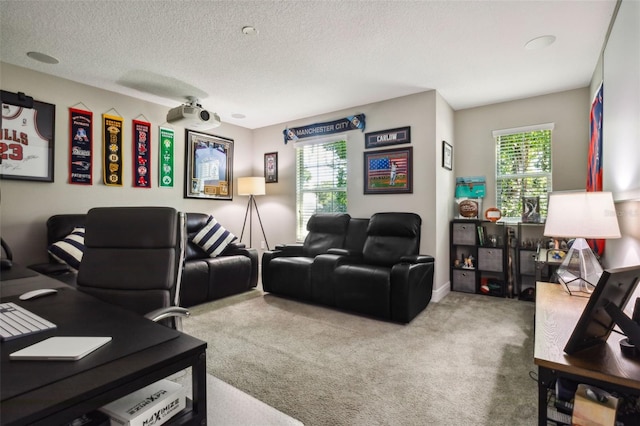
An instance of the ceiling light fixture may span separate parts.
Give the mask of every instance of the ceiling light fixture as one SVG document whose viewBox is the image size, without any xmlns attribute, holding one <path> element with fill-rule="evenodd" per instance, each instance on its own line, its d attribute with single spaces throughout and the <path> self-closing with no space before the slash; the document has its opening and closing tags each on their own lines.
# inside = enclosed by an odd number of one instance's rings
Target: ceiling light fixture
<svg viewBox="0 0 640 426">
<path fill-rule="evenodd" d="M 258 30 L 255 27 L 251 26 L 246 26 L 242 28 L 242 30 L 243 34 L 248 35 L 256 35 L 258 34 Z"/>
<path fill-rule="evenodd" d="M 525 44 L 525 49 L 530 50 L 537 50 L 545 48 L 549 46 L 555 42 L 556 37 L 552 35 L 545 35 L 533 39 L 529 41 Z"/>
<path fill-rule="evenodd" d="M 242 119 L 246 118 L 246 115 L 245 115 L 241 113 L 233 113 L 231 116 L 236 119 Z"/>
<path fill-rule="evenodd" d="M 52 64 L 58 64 L 59 60 L 58 59 L 40 52 L 39 52 L 32 51 L 27 53 L 27 56 L 35 60 L 43 63 Z"/>
</svg>

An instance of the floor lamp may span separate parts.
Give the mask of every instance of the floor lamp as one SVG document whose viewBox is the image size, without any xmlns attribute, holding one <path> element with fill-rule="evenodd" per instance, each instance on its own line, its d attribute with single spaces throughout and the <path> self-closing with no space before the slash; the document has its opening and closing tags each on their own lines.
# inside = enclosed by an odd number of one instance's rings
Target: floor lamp
<svg viewBox="0 0 640 426">
<path fill-rule="evenodd" d="M 270 250 L 269 247 L 261 220 L 257 204 L 255 200 L 256 195 L 266 195 L 265 182 L 265 177 L 242 177 L 238 179 L 238 195 L 250 197 L 246 209 L 240 241 L 242 241 L 246 224 L 247 216 L 249 216 L 249 247 L 252 247 L 252 220 L 254 207 L 257 214 L 264 239 L 267 250 Z"/>
<path fill-rule="evenodd" d="M 611 192 L 578 192 L 561 192 L 551 193 L 549 197 L 548 212 L 543 235 L 555 238 L 575 238 L 574 242 L 557 271 L 558 279 L 569 289 L 569 284 L 576 285 L 584 292 L 591 293 L 597 284 L 603 270 L 598 260 L 585 239 L 609 239 L 621 237 L 616 213 Z"/>
</svg>

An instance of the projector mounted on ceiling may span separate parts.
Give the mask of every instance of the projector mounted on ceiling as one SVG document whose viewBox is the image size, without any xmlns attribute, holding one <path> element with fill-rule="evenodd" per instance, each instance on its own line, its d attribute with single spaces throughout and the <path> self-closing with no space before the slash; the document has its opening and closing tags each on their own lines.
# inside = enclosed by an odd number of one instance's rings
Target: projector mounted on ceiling
<svg viewBox="0 0 640 426">
<path fill-rule="evenodd" d="M 209 129 L 217 127 L 221 125 L 220 117 L 215 113 L 211 113 L 203 108 L 199 103 L 198 99 L 194 97 L 189 97 L 189 102 L 169 110 L 166 119 L 168 123 L 185 127 L 201 130 Z"/>
</svg>

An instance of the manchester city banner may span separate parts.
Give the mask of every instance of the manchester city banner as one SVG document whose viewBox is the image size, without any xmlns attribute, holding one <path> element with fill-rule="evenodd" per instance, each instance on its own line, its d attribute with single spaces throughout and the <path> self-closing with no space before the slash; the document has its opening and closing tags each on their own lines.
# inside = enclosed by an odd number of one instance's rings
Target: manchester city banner
<svg viewBox="0 0 640 426">
<path fill-rule="evenodd" d="M 122 148 L 123 132 L 123 118 L 107 114 L 103 114 L 103 181 L 106 186 L 122 186 L 122 177 L 123 153 Z"/>
<path fill-rule="evenodd" d="M 150 143 L 151 133 L 151 124 L 145 121 L 133 120 L 132 122 L 133 132 L 132 136 L 133 144 L 133 178 L 134 176 L 133 186 L 140 188 L 151 188 L 151 147 Z"/>
<path fill-rule="evenodd" d="M 69 108 L 70 120 L 70 159 L 69 184 L 77 184 L 92 185 L 92 175 L 93 174 L 92 165 L 93 117 L 92 112 L 73 108 Z"/>
<path fill-rule="evenodd" d="M 159 130 L 159 174 L 158 172 L 159 180 L 159 187 L 173 187 L 174 177 L 174 130 L 160 127 Z"/>
<path fill-rule="evenodd" d="M 294 128 L 287 128 L 283 131 L 284 139 L 284 143 L 286 144 L 290 141 L 295 141 L 301 138 L 327 135 L 346 131 L 359 129 L 364 132 L 365 128 L 365 114 L 352 115 L 345 118 L 329 122 L 320 123 Z"/>
</svg>

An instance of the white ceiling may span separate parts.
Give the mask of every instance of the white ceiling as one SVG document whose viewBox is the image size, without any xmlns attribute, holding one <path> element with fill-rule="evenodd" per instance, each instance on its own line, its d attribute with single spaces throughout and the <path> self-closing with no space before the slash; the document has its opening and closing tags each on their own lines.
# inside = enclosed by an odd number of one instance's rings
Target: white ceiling
<svg viewBox="0 0 640 426">
<path fill-rule="evenodd" d="M 0 6 L 0 57 L 1 61 L 172 107 L 184 102 L 187 96 L 198 96 L 206 109 L 219 113 L 223 121 L 249 128 L 257 128 L 429 90 L 435 89 L 456 110 L 588 86 L 615 8 L 616 0 L 494 1 L 212 1 L 144 0 L 136 1 L 1 1 Z M 529 39 L 548 34 L 556 36 L 556 42 L 544 50 L 528 50 L 523 47 Z M 42 64 L 25 56 L 33 50 L 59 58 L 59 65 Z M 254 36 L 243 35 L 242 27 L 249 25 L 260 31 Z M 243 119 L 232 118 L 237 112 L 247 116 Z"/>
</svg>

